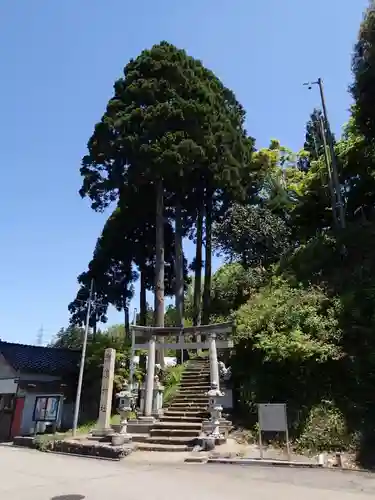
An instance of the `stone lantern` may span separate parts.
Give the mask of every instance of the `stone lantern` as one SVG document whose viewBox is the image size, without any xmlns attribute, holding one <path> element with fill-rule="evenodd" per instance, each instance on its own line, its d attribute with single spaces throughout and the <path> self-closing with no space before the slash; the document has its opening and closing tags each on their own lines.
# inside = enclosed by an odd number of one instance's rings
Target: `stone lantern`
<svg viewBox="0 0 375 500">
<path fill-rule="evenodd" d="M 118 412 L 120 416 L 120 421 L 119 432 L 112 436 L 112 444 L 116 445 L 120 445 L 131 440 L 131 435 L 127 434 L 127 429 L 128 419 L 133 409 L 133 395 L 126 380 L 123 385 L 123 389 L 119 393 L 115 394 L 118 401 Z"/>
<path fill-rule="evenodd" d="M 211 388 L 206 394 L 209 398 L 210 425 L 210 432 L 208 437 L 215 442 L 223 440 L 224 436 L 220 432 L 220 423 L 222 419 L 222 412 L 223 408 L 217 398 L 223 397 L 224 393 L 220 391 L 216 382 L 211 382 Z"/>
</svg>

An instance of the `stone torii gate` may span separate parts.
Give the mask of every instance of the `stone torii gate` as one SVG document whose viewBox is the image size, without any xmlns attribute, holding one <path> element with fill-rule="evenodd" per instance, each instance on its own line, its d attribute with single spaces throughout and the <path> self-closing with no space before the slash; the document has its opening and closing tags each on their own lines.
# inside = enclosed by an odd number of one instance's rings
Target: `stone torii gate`
<svg viewBox="0 0 375 500">
<path fill-rule="evenodd" d="M 146 388 L 144 411 L 144 416 L 149 418 L 152 414 L 153 394 L 154 386 L 155 364 L 155 356 L 156 350 L 172 349 L 175 350 L 196 350 L 209 349 L 210 373 L 210 377 L 211 385 L 215 384 L 219 390 L 219 371 L 217 353 L 217 349 L 225 349 L 233 347 L 233 341 L 228 338 L 232 332 L 233 326 L 232 322 L 225 323 L 188 327 L 183 328 L 177 327 L 160 327 L 132 326 L 132 346 L 131 359 L 133 359 L 135 350 L 148 350 L 148 357 L 146 373 Z M 179 337 L 179 342 L 166 343 L 158 342 L 158 338 L 170 336 Z M 187 336 L 194 337 L 195 341 L 191 342 L 185 340 Z M 196 341 L 202 337 L 206 337 L 207 341 Z"/>
</svg>

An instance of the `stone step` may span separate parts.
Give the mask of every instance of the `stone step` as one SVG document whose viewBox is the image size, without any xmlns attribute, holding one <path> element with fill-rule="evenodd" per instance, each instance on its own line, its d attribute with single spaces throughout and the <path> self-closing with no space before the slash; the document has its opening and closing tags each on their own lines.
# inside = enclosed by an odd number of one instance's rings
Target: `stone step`
<svg viewBox="0 0 375 500">
<path fill-rule="evenodd" d="M 202 365 L 198 366 L 188 366 L 184 369 L 184 373 L 191 372 L 210 372 L 210 366 L 206 365 Z"/>
<path fill-rule="evenodd" d="M 189 414 L 194 417 L 193 413 L 197 416 L 205 415 L 209 413 L 207 405 L 205 406 L 188 406 L 185 405 L 181 406 L 172 406 L 168 408 L 168 411 L 177 412 L 185 414 Z"/>
<path fill-rule="evenodd" d="M 169 437 L 183 437 L 187 439 L 190 438 L 195 438 L 199 436 L 201 432 L 201 429 L 183 429 L 179 428 L 171 429 L 154 429 L 154 428 L 150 430 L 150 437 L 157 437 L 169 439 Z"/>
<path fill-rule="evenodd" d="M 167 430 L 172 429 L 184 429 L 195 430 L 200 431 L 202 426 L 199 422 L 191 422 L 187 421 L 187 422 L 174 421 L 166 422 L 161 421 L 156 423 L 152 426 L 152 430 L 156 430 L 155 429 L 159 430 L 163 429 Z"/>
<path fill-rule="evenodd" d="M 200 426 L 205 418 L 207 418 L 207 416 L 187 416 L 183 414 L 181 415 L 165 416 L 161 417 L 160 423 L 164 423 L 173 425 L 176 424 L 182 424 L 182 425 L 195 423 Z"/>
<path fill-rule="evenodd" d="M 194 389 L 203 391 L 204 390 L 208 390 L 211 388 L 209 384 L 206 382 L 200 383 L 197 381 L 193 381 L 195 382 L 191 382 L 185 383 L 187 382 L 181 382 L 178 387 L 178 389 L 187 389 L 189 390 Z"/>
<path fill-rule="evenodd" d="M 169 444 L 159 444 L 151 443 L 145 442 L 147 443 L 139 443 L 136 448 L 140 451 L 163 452 L 188 452 L 192 450 L 193 446 Z"/>
<path fill-rule="evenodd" d="M 204 400 L 208 400 L 208 397 L 205 391 L 197 392 L 191 392 L 183 390 L 180 391 L 178 391 L 174 397 L 175 400 L 177 398 L 182 399 L 180 398 L 187 399 L 192 399 L 195 397 L 201 400 L 206 399 Z"/>
<path fill-rule="evenodd" d="M 191 436 L 184 437 L 182 436 L 159 436 L 155 437 L 149 437 L 145 444 L 156 444 L 169 445 L 167 444 L 174 445 L 180 445 L 191 446 L 193 447 L 198 439 L 198 436 L 191 437 Z"/>
<path fill-rule="evenodd" d="M 173 409 L 170 409 L 164 410 L 164 414 L 162 418 L 167 417 L 179 417 L 194 418 L 196 417 L 202 420 L 208 415 L 208 410 L 181 410 L 181 408 L 175 409 L 177 408 Z"/>
<path fill-rule="evenodd" d="M 195 397 L 208 399 L 208 396 L 206 391 L 187 391 L 183 389 L 181 389 L 176 393 L 175 397 L 183 397 L 192 399 Z"/>
<path fill-rule="evenodd" d="M 176 409 L 169 409 L 164 411 L 164 414 L 162 418 L 166 417 L 170 417 L 174 418 L 177 417 L 196 418 L 200 418 L 198 419 L 203 420 L 208 417 L 206 416 L 209 414 L 208 410 L 184 410 L 180 408 Z"/>
<path fill-rule="evenodd" d="M 194 401 L 196 400 L 190 399 L 185 399 L 181 401 L 176 401 L 173 399 L 170 406 L 174 406 L 172 405 L 179 406 L 201 406 L 203 407 L 207 405 L 208 399 L 207 397 L 204 397 L 204 400 Z"/>
<path fill-rule="evenodd" d="M 208 380 L 207 381 L 203 380 L 182 380 L 179 385 L 179 387 L 185 387 L 187 388 L 192 387 L 196 387 L 203 388 L 210 387 L 210 384 Z"/>
<path fill-rule="evenodd" d="M 193 390 L 206 391 L 210 389 L 210 385 L 206 383 L 202 383 L 200 384 L 196 382 L 190 383 L 185 383 L 181 382 L 178 387 L 178 389 L 191 390 Z"/>
<path fill-rule="evenodd" d="M 149 438 L 149 434 L 138 434 L 140 433 L 134 434 L 132 432 L 131 436 L 134 443 L 140 443 L 147 442 L 148 438 Z"/>
<path fill-rule="evenodd" d="M 183 370 L 183 374 L 188 373 L 202 373 L 200 372 L 206 373 L 210 373 L 210 367 L 208 366 L 198 366 L 196 367 L 187 367 Z"/>
<path fill-rule="evenodd" d="M 210 381 L 209 377 L 205 378 L 201 377 L 185 377 L 181 379 L 180 383 L 184 384 L 194 384 L 192 383 L 203 385 L 210 385 Z"/>
<path fill-rule="evenodd" d="M 186 375 L 181 377 L 181 382 L 187 382 L 210 383 L 210 376 L 204 375 L 198 375 L 190 374 L 186 374 Z"/>
<path fill-rule="evenodd" d="M 195 407 L 178 406 L 173 408 L 172 405 L 170 406 L 164 410 L 164 415 L 172 414 L 172 415 L 176 413 L 181 414 L 181 413 L 186 414 L 193 416 L 199 416 L 202 414 L 207 414 L 208 410 L 204 407 Z"/>
<path fill-rule="evenodd" d="M 173 403 L 178 403 L 193 404 L 198 403 L 205 404 L 207 405 L 209 401 L 208 397 L 204 395 L 198 396 L 194 396 L 192 397 L 184 395 L 178 395 L 173 399 Z"/>
<path fill-rule="evenodd" d="M 195 398 L 206 398 L 208 401 L 208 397 L 206 393 L 207 392 L 189 392 L 181 391 L 183 392 L 176 393 L 176 394 L 175 398 L 180 397 L 186 398 L 190 400 L 195 400 Z"/>
<path fill-rule="evenodd" d="M 188 387 L 179 387 L 177 393 L 180 394 L 188 394 L 195 395 L 193 394 L 202 395 L 207 395 L 205 394 L 209 391 L 205 388 L 206 389 L 198 389 L 196 388 L 192 389 Z"/>
<path fill-rule="evenodd" d="M 179 410 L 182 408 L 185 408 L 187 412 L 188 411 L 193 407 L 199 409 L 203 408 L 204 409 L 206 408 L 208 404 L 208 400 L 207 399 L 204 401 L 185 400 L 181 401 L 172 401 L 168 408 L 171 409 L 171 407 L 174 407 Z"/>
</svg>

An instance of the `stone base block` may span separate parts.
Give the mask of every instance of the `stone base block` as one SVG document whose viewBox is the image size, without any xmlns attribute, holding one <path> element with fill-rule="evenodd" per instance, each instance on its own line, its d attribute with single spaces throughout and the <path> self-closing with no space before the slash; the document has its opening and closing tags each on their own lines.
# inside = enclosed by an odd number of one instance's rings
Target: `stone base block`
<svg viewBox="0 0 375 500">
<path fill-rule="evenodd" d="M 155 422 L 155 418 L 151 417 L 141 417 L 136 420 L 129 420 L 127 426 L 127 432 L 130 434 L 148 434 L 150 429 L 151 429 Z"/>
<path fill-rule="evenodd" d="M 123 433 L 116 433 L 118 434 L 113 434 L 111 438 L 111 442 L 113 446 L 121 446 L 127 443 L 131 442 L 131 435 Z"/>
<path fill-rule="evenodd" d="M 104 437 L 111 436 L 114 432 L 115 431 L 111 428 L 113 427 L 110 427 L 106 429 L 93 429 L 91 433 L 93 437 Z"/>
<path fill-rule="evenodd" d="M 76 441 L 72 440 L 72 441 L 65 440 L 63 441 L 55 441 L 52 451 L 56 452 L 101 458 L 119 460 L 130 454 L 135 447 L 131 445 L 126 445 L 114 446 L 109 444 L 91 443 Z"/>
</svg>

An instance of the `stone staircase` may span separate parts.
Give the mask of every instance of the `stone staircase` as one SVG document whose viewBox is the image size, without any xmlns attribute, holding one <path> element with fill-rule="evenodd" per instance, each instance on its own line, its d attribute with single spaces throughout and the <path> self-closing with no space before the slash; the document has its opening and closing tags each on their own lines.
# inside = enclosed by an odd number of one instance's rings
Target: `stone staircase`
<svg viewBox="0 0 375 500">
<path fill-rule="evenodd" d="M 208 410 L 208 398 L 205 394 L 210 388 L 210 369 L 208 360 L 198 358 L 188 362 L 186 369 L 184 370 L 179 388 L 169 407 L 165 410 L 163 415 L 158 422 L 153 425 L 144 441 L 138 444 L 138 449 L 150 451 L 188 451 L 192 450 L 201 434 L 202 428 L 202 422 L 209 417 Z"/>
</svg>

